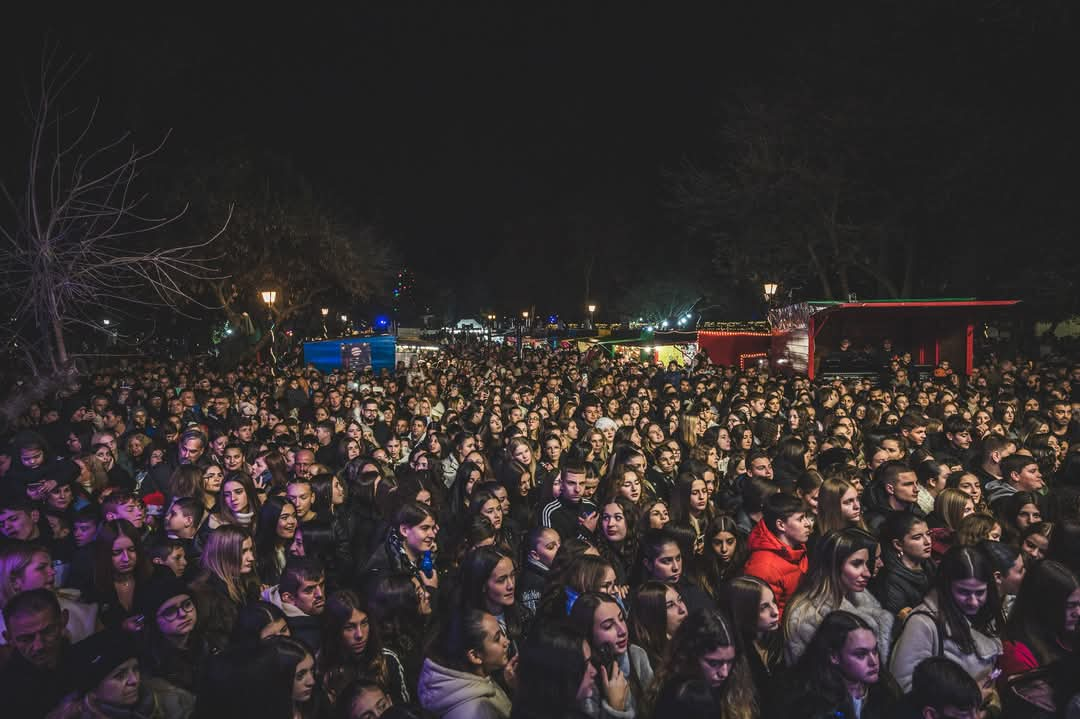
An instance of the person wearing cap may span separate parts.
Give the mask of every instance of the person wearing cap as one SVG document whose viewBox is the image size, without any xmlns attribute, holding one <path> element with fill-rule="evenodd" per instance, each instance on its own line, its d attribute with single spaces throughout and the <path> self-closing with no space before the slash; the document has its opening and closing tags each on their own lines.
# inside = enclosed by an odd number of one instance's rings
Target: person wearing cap
<svg viewBox="0 0 1080 719">
<path fill-rule="evenodd" d="M 49 715 L 50 719 L 91 719 L 129 717 L 153 719 L 185 719 L 191 715 L 194 709 L 195 700 L 192 694 L 161 679 L 143 678 L 134 641 L 122 631 L 106 629 L 72 646 L 66 668 L 74 689 Z"/>
<path fill-rule="evenodd" d="M 140 658 L 143 670 L 153 676 L 166 680 L 173 685 L 194 692 L 196 679 L 207 652 L 199 630 L 199 614 L 191 592 L 184 582 L 164 571 L 141 588 L 136 598 L 136 609 L 144 618 L 144 642 L 141 647 Z"/>
</svg>

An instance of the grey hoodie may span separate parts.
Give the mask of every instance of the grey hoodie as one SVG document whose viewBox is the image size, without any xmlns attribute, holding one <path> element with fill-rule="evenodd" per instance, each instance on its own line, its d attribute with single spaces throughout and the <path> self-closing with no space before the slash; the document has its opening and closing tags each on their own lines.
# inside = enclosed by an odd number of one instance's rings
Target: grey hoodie
<svg viewBox="0 0 1080 719">
<path fill-rule="evenodd" d="M 501 687 L 490 678 L 448 668 L 425 658 L 421 671 L 418 684 L 418 694 L 421 707 L 443 719 L 508 719 L 512 708 L 511 701 Z"/>
</svg>

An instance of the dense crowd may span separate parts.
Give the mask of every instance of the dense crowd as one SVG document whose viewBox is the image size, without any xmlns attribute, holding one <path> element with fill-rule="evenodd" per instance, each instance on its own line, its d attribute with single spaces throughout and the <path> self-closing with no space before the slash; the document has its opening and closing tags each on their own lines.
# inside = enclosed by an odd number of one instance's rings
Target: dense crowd
<svg viewBox="0 0 1080 719">
<path fill-rule="evenodd" d="M 563 350 L 524 351 L 466 341 L 393 369 L 319 372 L 312 367 L 251 364 L 223 370 L 196 363 L 145 363 L 87 376 L 83 389 L 31 407 L 0 448 L 0 699 L 7 717 L 205 717 L 513 719 L 675 717 L 939 718 L 1079 716 L 1080 524 L 1080 365 L 990 357 L 966 377 L 943 365 L 924 378 L 889 346 L 876 376 L 819 381 L 713 365 L 703 353 L 684 366 Z"/>
</svg>

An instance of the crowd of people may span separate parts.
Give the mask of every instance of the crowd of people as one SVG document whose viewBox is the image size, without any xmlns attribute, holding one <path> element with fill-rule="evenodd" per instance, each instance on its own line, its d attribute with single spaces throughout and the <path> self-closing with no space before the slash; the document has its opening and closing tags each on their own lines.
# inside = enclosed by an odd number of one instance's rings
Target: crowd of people
<svg viewBox="0 0 1080 719">
<path fill-rule="evenodd" d="M 87 376 L 82 390 L 32 406 L 0 447 L 0 692 L 6 717 L 205 717 L 514 719 L 716 717 L 728 719 L 872 718 L 1080 717 L 1080 579 L 1080 365 L 991 357 L 965 377 L 943 366 L 924 382 L 910 379 L 904 357 L 891 358 L 884 377 L 830 380 L 713 365 L 703 353 L 684 366 L 542 348 L 523 351 L 474 341 L 448 344 L 406 368 L 351 371 L 252 363 L 233 368 L 149 361 Z"/>
</svg>

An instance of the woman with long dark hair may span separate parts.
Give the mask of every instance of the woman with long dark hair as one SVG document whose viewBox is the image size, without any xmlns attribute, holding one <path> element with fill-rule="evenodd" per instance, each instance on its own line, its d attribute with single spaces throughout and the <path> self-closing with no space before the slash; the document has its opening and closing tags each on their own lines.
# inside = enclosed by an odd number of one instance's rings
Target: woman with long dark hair
<svg viewBox="0 0 1080 719">
<path fill-rule="evenodd" d="M 322 692 L 318 686 L 315 658 L 310 649 L 302 642 L 289 636 L 278 636 L 267 639 L 264 646 L 274 652 L 279 681 L 286 681 L 290 679 L 292 719 L 320 719 L 325 716 L 327 710 Z"/>
<path fill-rule="evenodd" d="M 616 570 L 616 583 L 621 586 L 628 585 L 638 550 L 638 509 L 629 499 L 618 495 L 600 507 L 600 521 L 598 527 L 597 547 L 603 557 L 609 561 Z"/>
<path fill-rule="evenodd" d="M 745 563 L 749 556 L 749 549 L 746 536 L 738 529 L 736 522 L 730 515 L 717 515 L 705 529 L 703 554 L 698 563 L 700 567 L 700 574 L 705 591 L 714 598 L 718 596 L 724 583 L 742 574 Z"/>
<path fill-rule="evenodd" d="M 739 576 L 722 585 L 718 605 L 732 618 L 734 629 L 740 634 L 754 683 L 762 703 L 762 714 L 768 716 L 767 708 L 772 704 L 768 699 L 774 676 L 783 666 L 783 636 L 780 630 L 780 616 L 774 593 L 766 582 L 751 576 Z"/>
<path fill-rule="evenodd" d="M 473 609 L 485 611 L 495 616 L 511 643 L 512 656 L 517 653 L 516 643 L 522 640 L 531 617 L 526 609 L 516 601 L 516 568 L 512 557 L 493 547 L 479 547 L 466 555 L 459 570 L 459 597 L 457 603 L 459 610 Z"/>
<path fill-rule="evenodd" d="M 262 505 L 257 524 L 256 545 L 257 567 L 259 577 L 269 584 L 276 584 L 284 568 L 286 560 L 295 541 L 299 521 L 296 509 L 292 502 L 283 496 L 272 496 Z"/>
<path fill-rule="evenodd" d="M 440 719 L 471 719 L 476 716 L 488 719 L 508 719 L 512 708 L 510 699 L 494 677 L 511 675 L 511 685 L 516 683 L 508 670 L 510 642 L 493 615 L 477 610 L 471 610 L 451 616 L 434 643 L 431 655 L 424 659 L 417 690 L 420 705 Z"/>
<path fill-rule="evenodd" d="M 625 614 L 620 604 L 608 595 L 590 592 L 568 599 L 568 623 L 589 641 L 593 656 L 612 663 L 602 666 L 596 688 L 580 705 L 584 713 L 591 717 L 609 716 L 615 713 L 628 719 L 640 715 L 645 693 L 653 679 L 653 671 L 645 650 L 638 646 L 631 644 Z M 630 691 L 623 689 L 624 679 Z"/>
<path fill-rule="evenodd" d="M 931 560 L 932 542 L 930 531 L 925 521 L 910 511 L 892 511 L 887 514 L 880 530 L 879 538 L 883 556 L 883 567 L 872 580 L 870 590 L 885 609 L 896 615 L 919 604 L 929 589 L 934 575 L 934 565 Z"/>
<path fill-rule="evenodd" d="M 411 700 L 404 668 L 396 654 L 383 647 L 377 628 L 372 624 L 366 606 L 357 594 L 348 590 L 341 590 L 331 595 L 327 600 L 323 616 L 323 630 L 319 660 L 321 683 L 332 703 L 352 683 L 361 678 L 368 678 L 378 683 L 396 703 L 407 703 Z"/>
<path fill-rule="evenodd" d="M 511 719 L 579 719 L 585 716 L 579 709 L 579 703 L 593 692 L 598 671 L 591 661 L 592 655 L 590 644 L 563 623 L 538 626 L 522 647 L 518 668 L 519 686 L 514 698 Z"/>
<path fill-rule="evenodd" d="M 646 581 L 633 596 L 630 615 L 630 634 L 632 641 L 647 653 L 651 666 L 660 667 L 671 638 L 687 616 L 686 606 L 676 587 L 657 581 Z"/>
<path fill-rule="evenodd" d="M 896 642 L 890 662 L 890 670 L 903 690 L 910 690 L 912 673 L 921 661 L 931 656 L 945 656 L 962 666 L 989 693 L 992 689 L 991 674 L 1003 649 L 995 622 L 999 615 L 999 603 L 992 565 L 983 552 L 973 547 L 957 546 L 948 551 L 939 566 L 933 588 L 907 618 Z"/>
<path fill-rule="evenodd" d="M 720 708 L 719 719 L 753 719 L 760 715 L 757 693 L 746 657 L 737 632 L 730 619 L 717 610 L 709 609 L 691 613 L 675 633 L 668 650 L 667 660 L 657 671 L 650 695 L 649 706 L 654 706 L 658 696 L 665 693 L 669 686 L 687 680 L 703 680 L 709 684 Z"/>
<path fill-rule="evenodd" d="M 415 577 L 403 572 L 387 572 L 379 575 L 373 580 L 369 589 L 367 606 L 370 619 L 383 639 L 385 647 L 397 655 L 405 669 L 408 686 L 415 686 L 418 679 L 423 658 L 423 647 L 427 631 L 431 623 L 432 607 L 427 590 Z"/>
<path fill-rule="evenodd" d="M 1004 650 L 999 665 L 1006 677 L 1047 666 L 1074 655 L 1077 647 L 1077 630 L 1080 625 L 1080 580 L 1067 566 L 1051 560 L 1046 560 L 1032 567 L 1024 579 L 1004 633 Z"/>
<path fill-rule="evenodd" d="M 892 716 L 893 707 L 900 697 L 899 687 L 889 675 L 878 652 L 878 641 L 873 628 L 860 617 L 845 611 L 834 611 L 824 619 L 790 677 L 792 688 L 785 692 L 785 717 L 816 719 L 820 717 L 858 717 L 862 719 L 882 719 Z"/>
<path fill-rule="evenodd" d="M 125 519 L 102 522 L 94 543 L 94 557 L 93 582 L 84 596 L 84 601 L 99 604 L 98 618 L 106 628 L 118 628 L 122 626 L 129 631 L 138 631 L 142 623 L 135 610 L 135 597 L 137 589 L 149 579 L 151 571 L 149 560 L 143 549 L 139 530 Z"/>
<path fill-rule="evenodd" d="M 892 613 L 884 609 L 873 595 L 866 590 L 873 571 L 878 544 L 873 537 L 857 529 L 847 529 L 824 536 L 811 560 L 808 573 L 800 581 L 799 588 L 786 607 L 783 616 L 787 664 L 794 667 L 823 620 L 831 611 L 842 610 L 858 615 L 874 628 L 879 640 L 879 653 L 887 660 L 894 617 Z"/>
</svg>

